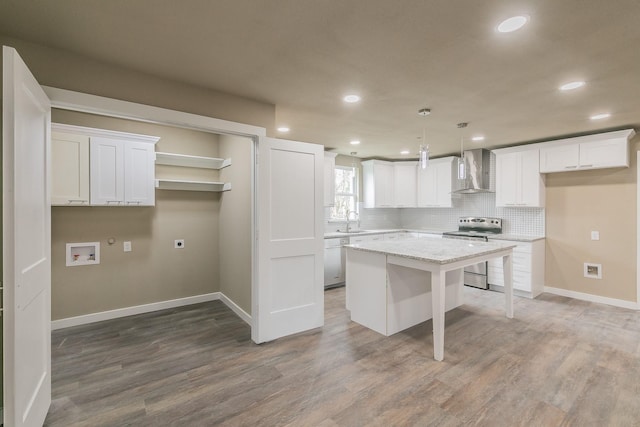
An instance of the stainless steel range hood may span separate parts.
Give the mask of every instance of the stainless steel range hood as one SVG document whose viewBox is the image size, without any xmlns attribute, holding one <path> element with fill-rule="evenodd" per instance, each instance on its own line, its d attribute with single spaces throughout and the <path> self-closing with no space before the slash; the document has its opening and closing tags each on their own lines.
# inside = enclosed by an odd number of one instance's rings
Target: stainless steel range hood
<svg viewBox="0 0 640 427">
<path fill-rule="evenodd" d="M 461 194 L 469 194 L 485 192 L 492 192 L 490 185 L 490 176 L 491 152 L 486 149 L 476 149 L 464 151 L 464 155 L 466 175 L 465 180 L 458 180 L 458 184 L 457 189 L 452 193 Z"/>
</svg>

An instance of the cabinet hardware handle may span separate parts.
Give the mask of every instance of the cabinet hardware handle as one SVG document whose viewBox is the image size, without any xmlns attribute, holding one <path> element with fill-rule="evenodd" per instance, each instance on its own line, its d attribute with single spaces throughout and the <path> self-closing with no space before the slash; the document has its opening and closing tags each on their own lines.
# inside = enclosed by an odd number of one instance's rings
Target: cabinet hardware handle
<svg viewBox="0 0 640 427">
<path fill-rule="evenodd" d="M 583 168 L 593 167 L 593 164 L 587 164 L 585 165 L 581 165 L 578 167 Z"/>
<path fill-rule="evenodd" d="M 116 201 L 108 200 L 105 202 L 108 204 L 114 203 L 118 203 L 119 205 L 120 201 Z"/>
<path fill-rule="evenodd" d="M 83 199 L 68 199 L 68 203 L 86 203 L 87 201 Z"/>
<path fill-rule="evenodd" d="M 577 168 L 577 166 L 565 166 L 565 169 L 573 169 Z"/>
</svg>

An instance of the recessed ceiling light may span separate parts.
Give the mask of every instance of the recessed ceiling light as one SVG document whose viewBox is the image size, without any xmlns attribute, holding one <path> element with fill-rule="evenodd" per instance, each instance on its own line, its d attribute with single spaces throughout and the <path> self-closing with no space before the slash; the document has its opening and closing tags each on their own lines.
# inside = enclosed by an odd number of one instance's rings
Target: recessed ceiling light
<svg viewBox="0 0 640 427">
<path fill-rule="evenodd" d="M 530 17 L 523 15 L 514 16 L 507 19 L 503 21 L 496 27 L 497 31 L 503 33 L 507 33 L 515 31 L 523 27 L 528 21 Z"/>
<path fill-rule="evenodd" d="M 576 89 L 584 86 L 586 82 L 582 81 L 574 81 L 562 85 L 559 89 L 563 91 L 567 91 Z"/>
<path fill-rule="evenodd" d="M 408 150 L 402 150 L 400 153 L 400 154 L 405 155 L 411 154 L 410 153 L 410 151 Z"/>
<path fill-rule="evenodd" d="M 351 143 L 349 144 L 354 145 L 358 145 L 362 142 L 358 140 L 353 140 L 349 142 Z"/>
<path fill-rule="evenodd" d="M 590 117 L 591 120 L 600 120 L 608 118 L 612 115 L 608 113 L 600 113 L 602 114 L 597 114 Z"/>
<path fill-rule="evenodd" d="M 474 136 L 473 138 L 472 136 L 472 141 L 477 141 L 475 142 L 482 141 L 486 138 L 483 136 Z"/>
<path fill-rule="evenodd" d="M 353 94 L 351 94 L 344 97 L 343 100 L 348 103 L 356 103 L 360 101 L 361 100 L 360 96 Z"/>
<path fill-rule="evenodd" d="M 283 127 L 278 127 L 277 130 L 278 132 L 282 132 L 285 133 L 290 131 L 290 128 L 285 126 L 281 126 Z"/>
</svg>

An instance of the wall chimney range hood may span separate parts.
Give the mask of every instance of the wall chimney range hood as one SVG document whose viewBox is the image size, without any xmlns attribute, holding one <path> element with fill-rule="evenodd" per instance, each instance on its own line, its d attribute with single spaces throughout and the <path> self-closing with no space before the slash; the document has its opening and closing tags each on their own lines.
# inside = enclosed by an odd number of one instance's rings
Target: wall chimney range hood
<svg viewBox="0 0 640 427">
<path fill-rule="evenodd" d="M 457 190 L 452 192 L 456 194 L 468 194 L 492 192 L 490 185 L 490 176 L 491 152 L 486 149 L 473 149 L 464 151 L 464 160 L 466 173 L 466 177 L 458 181 Z"/>
</svg>

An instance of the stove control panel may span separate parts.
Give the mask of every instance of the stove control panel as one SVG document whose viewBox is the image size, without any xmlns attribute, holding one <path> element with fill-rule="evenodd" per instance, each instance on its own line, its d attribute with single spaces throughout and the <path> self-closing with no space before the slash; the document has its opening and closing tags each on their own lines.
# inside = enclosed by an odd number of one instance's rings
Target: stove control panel
<svg viewBox="0 0 640 427">
<path fill-rule="evenodd" d="M 459 231 L 473 231 L 477 232 L 502 233 L 502 219 L 498 218 L 484 217 L 461 217 L 458 221 L 458 227 Z"/>
</svg>

